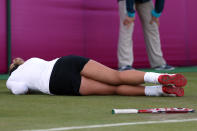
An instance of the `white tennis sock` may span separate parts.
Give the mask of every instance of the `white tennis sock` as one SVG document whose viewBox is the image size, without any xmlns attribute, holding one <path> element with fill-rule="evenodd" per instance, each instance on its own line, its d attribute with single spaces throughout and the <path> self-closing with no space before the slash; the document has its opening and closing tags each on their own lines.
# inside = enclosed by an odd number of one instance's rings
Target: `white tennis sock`
<svg viewBox="0 0 197 131">
<path fill-rule="evenodd" d="M 150 72 L 146 72 L 144 76 L 144 82 L 147 83 L 159 84 L 158 79 L 158 77 L 162 74 L 158 73 Z"/>
<path fill-rule="evenodd" d="M 145 95 L 148 96 L 177 96 L 174 94 L 168 94 L 164 92 L 163 93 L 162 87 L 164 86 L 160 85 L 156 85 L 158 86 L 145 86 Z"/>
<path fill-rule="evenodd" d="M 162 87 L 162 85 L 159 85 L 155 86 L 145 86 L 145 95 L 148 96 L 162 96 L 163 92 Z"/>
</svg>

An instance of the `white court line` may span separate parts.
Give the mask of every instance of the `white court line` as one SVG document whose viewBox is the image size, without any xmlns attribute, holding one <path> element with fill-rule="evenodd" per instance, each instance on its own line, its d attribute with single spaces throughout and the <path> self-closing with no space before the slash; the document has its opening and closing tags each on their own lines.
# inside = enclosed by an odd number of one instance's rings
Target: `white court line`
<svg viewBox="0 0 197 131">
<path fill-rule="evenodd" d="M 138 122 L 122 123 L 106 124 L 95 125 L 79 126 L 64 127 L 58 128 L 44 129 L 32 130 L 21 130 L 24 131 L 63 131 L 67 130 L 80 129 L 96 128 L 109 127 L 125 126 L 130 125 L 135 125 L 150 124 L 166 123 L 171 123 L 186 122 L 193 121 L 197 121 L 197 118 L 193 118 L 195 119 L 189 119 L 175 120 L 177 119 L 173 120 L 169 120 L 157 121 L 150 121 Z"/>
</svg>

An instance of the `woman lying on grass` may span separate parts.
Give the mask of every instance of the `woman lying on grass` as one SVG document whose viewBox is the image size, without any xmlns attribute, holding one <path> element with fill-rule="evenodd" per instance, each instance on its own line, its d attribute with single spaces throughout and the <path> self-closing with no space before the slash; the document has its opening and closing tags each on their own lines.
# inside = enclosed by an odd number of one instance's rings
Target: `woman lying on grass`
<svg viewBox="0 0 197 131">
<path fill-rule="evenodd" d="M 12 93 L 17 95 L 30 93 L 32 91 L 38 91 L 46 94 L 57 95 L 71 95 L 76 96 L 80 95 L 84 96 L 89 95 L 114 95 L 137 96 L 184 96 L 184 90 L 182 87 L 186 85 L 187 81 L 183 75 L 179 74 L 162 74 L 150 72 L 144 72 L 135 70 L 119 71 L 112 69 L 101 64 L 95 61 L 85 57 L 69 55 L 49 61 L 44 60 L 39 58 L 32 58 L 26 61 L 20 58 L 15 58 L 10 66 L 10 75 L 6 83 L 7 87 Z M 154 86 L 141 86 L 145 83 L 150 83 L 157 84 Z"/>
</svg>

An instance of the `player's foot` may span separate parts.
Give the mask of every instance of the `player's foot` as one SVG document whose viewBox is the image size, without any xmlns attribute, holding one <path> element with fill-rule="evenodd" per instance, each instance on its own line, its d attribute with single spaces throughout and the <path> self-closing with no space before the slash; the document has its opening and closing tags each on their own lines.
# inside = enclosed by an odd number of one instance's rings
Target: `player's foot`
<svg viewBox="0 0 197 131">
<path fill-rule="evenodd" d="M 171 94 L 173 94 L 180 97 L 183 96 L 184 96 L 184 89 L 180 87 L 177 87 L 173 85 L 169 85 L 167 86 L 163 86 L 162 88 L 163 92 L 170 95 Z"/>
<path fill-rule="evenodd" d="M 119 71 L 131 70 L 135 70 L 132 66 L 128 65 L 127 66 L 123 66 L 118 68 Z"/>
<path fill-rule="evenodd" d="M 177 87 L 182 87 L 186 85 L 187 83 L 187 79 L 181 74 L 174 74 L 172 75 L 166 74 L 162 75 L 160 75 L 158 79 L 158 82 L 163 85 L 167 85 L 172 84 L 176 86 Z"/>
<path fill-rule="evenodd" d="M 176 68 L 167 64 L 165 64 L 160 66 L 154 67 L 155 70 L 174 70 Z"/>
</svg>

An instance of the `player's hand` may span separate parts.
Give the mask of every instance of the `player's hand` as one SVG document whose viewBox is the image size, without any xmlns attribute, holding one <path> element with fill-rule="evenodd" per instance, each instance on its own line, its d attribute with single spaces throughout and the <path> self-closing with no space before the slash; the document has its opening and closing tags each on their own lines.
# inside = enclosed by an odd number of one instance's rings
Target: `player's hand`
<svg viewBox="0 0 197 131">
<path fill-rule="evenodd" d="M 153 24 L 154 22 L 159 26 L 160 25 L 159 20 L 160 19 L 153 16 L 152 17 L 152 18 L 150 22 L 150 24 Z"/>
<path fill-rule="evenodd" d="M 135 17 L 129 17 L 127 16 L 123 22 L 124 26 L 125 26 L 129 28 L 131 24 L 135 21 Z"/>
</svg>

